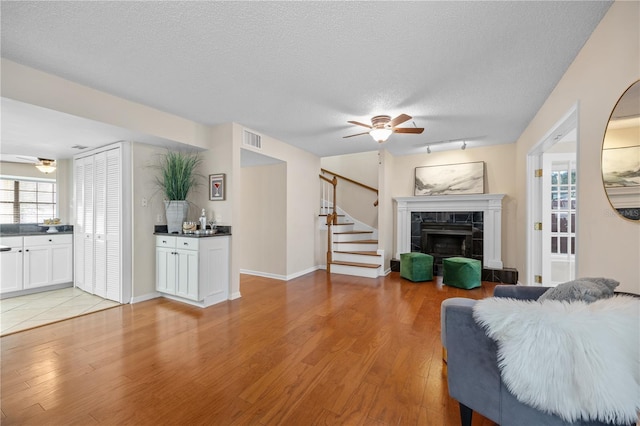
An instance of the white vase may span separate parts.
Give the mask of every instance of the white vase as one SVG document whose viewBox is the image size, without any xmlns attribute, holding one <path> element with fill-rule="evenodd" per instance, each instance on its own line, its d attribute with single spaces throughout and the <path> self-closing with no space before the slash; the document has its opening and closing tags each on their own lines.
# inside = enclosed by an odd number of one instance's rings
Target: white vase
<svg viewBox="0 0 640 426">
<path fill-rule="evenodd" d="M 188 202 L 184 200 L 173 200 L 169 201 L 165 201 L 165 208 L 167 223 L 168 233 L 182 233 L 182 226 L 187 217 L 188 209 Z"/>
</svg>

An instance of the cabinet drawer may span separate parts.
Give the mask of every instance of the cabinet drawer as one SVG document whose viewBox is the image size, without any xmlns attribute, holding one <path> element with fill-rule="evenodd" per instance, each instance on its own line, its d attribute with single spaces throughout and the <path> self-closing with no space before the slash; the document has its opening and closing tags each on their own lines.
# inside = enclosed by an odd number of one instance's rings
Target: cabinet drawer
<svg viewBox="0 0 640 426">
<path fill-rule="evenodd" d="M 175 248 L 176 246 L 176 237 L 166 236 L 156 236 L 156 246 L 159 247 Z"/>
<path fill-rule="evenodd" d="M 14 248 L 22 248 L 23 244 L 23 237 L 0 237 L 0 245 L 8 246 Z"/>
<path fill-rule="evenodd" d="M 72 240 L 73 236 L 70 234 L 66 234 L 62 235 L 53 235 L 31 236 L 24 236 L 24 247 L 41 246 L 47 245 L 66 244 L 72 244 Z"/>
<path fill-rule="evenodd" d="M 175 239 L 177 240 L 175 248 L 179 249 L 194 250 L 198 250 L 198 239 L 194 238 L 190 238 L 178 237 Z"/>
</svg>

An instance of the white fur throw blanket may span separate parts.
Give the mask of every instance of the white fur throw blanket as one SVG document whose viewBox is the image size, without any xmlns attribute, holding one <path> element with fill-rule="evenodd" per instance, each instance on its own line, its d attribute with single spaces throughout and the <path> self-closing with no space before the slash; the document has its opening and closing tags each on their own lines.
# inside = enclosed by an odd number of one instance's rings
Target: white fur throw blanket
<svg viewBox="0 0 640 426">
<path fill-rule="evenodd" d="M 588 303 L 581 301 L 566 302 L 551 300 L 541 302 L 499 298 L 489 298 L 478 301 L 475 305 L 473 314 L 475 321 L 486 329 L 488 335 L 498 343 L 498 361 L 502 378 L 507 387 L 518 400 L 545 412 L 554 414 L 571 423 L 579 419 L 628 424 L 636 423 L 640 409 L 640 299 L 621 295 Z"/>
</svg>

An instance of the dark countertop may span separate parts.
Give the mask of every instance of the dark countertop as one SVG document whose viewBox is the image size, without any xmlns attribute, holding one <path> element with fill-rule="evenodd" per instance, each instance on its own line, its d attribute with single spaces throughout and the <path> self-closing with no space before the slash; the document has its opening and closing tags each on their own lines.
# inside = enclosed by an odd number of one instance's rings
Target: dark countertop
<svg viewBox="0 0 640 426">
<path fill-rule="evenodd" d="M 231 236 L 231 226 L 221 225 L 216 226 L 216 233 L 211 235 L 194 234 L 168 233 L 166 225 L 154 225 L 154 235 L 160 235 L 181 237 L 196 238 L 216 237 L 225 236 Z"/>
<path fill-rule="evenodd" d="M 227 236 L 231 236 L 231 234 L 229 233 L 222 232 L 208 235 L 204 234 L 183 234 L 163 232 L 154 232 L 154 235 L 171 236 L 175 237 L 198 238 L 218 237 Z"/>
<path fill-rule="evenodd" d="M 73 234 L 73 225 L 56 225 L 55 227 L 59 232 L 47 232 L 51 225 L 35 224 L 0 224 L 0 236 L 9 237 L 31 236 L 65 234 Z"/>
<path fill-rule="evenodd" d="M 8 232 L 2 231 L 0 234 L 1 237 L 12 237 L 31 236 L 50 235 L 48 236 L 54 235 L 73 234 L 73 231 L 61 231 L 54 233 L 49 233 L 45 231 L 39 231 L 41 232 L 36 231 L 18 232 Z"/>
</svg>

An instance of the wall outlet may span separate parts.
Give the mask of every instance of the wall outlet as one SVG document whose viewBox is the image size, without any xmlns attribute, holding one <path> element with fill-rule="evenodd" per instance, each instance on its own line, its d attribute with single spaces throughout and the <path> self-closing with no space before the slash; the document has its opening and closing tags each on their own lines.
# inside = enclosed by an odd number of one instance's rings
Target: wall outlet
<svg viewBox="0 0 640 426">
<path fill-rule="evenodd" d="M 143 197 L 141 201 L 142 207 L 147 207 L 148 203 L 148 200 L 147 199 Z"/>
<path fill-rule="evenodd" d="M 156 222 L 159 223 L 163 222 L 162 221 L 162 216 L 161 214 L 157 214 Z"/>
</svg>

